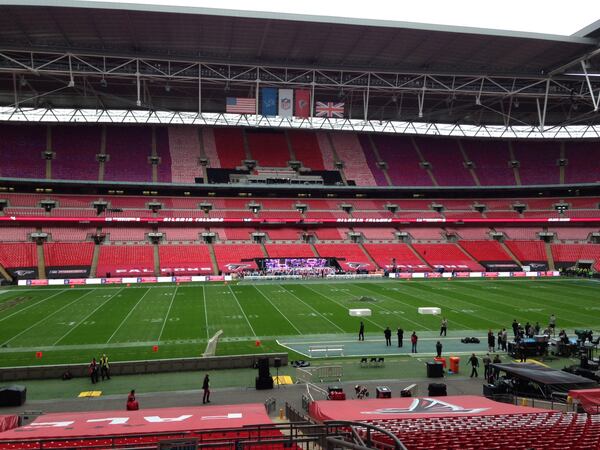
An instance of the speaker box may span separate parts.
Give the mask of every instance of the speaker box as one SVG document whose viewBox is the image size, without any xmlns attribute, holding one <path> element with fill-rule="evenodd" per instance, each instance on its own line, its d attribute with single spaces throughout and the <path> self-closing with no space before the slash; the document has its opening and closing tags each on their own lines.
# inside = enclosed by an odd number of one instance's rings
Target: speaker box
<svg viewBox="0 0 600 450">
<path fill-rule="evenodd" d="M 443 377 L 443 364 L 436 362 L 428 362 L 426 363 L 427 367 L 427 377 L 430 378 L 439 378 Z"/>
<path fill-rule="evenodd" d="M 274 358 L 273 363 L 274 361 L 274 366 L 275 368 L 279 368 L 283 365 L 282 364 L 281 358 Z"/>
<path fill-rule="evenodd" d="M 258 365 L 258 372 L 259 378 L 268 378 L 270 377 L 269 364 L 269 359 L 267 358 L 260 358 L 259 357 L 257 367 Z"/>
<path fill-rule="evenodd" d="M 447 389 L 445 384 L 441 383 L 430 383 L 428 387 L 428 394 L 430 397 L 443 396 L 447 396 Z"/>
<path fill-rule="evenodd" d="M 26 400 L 26 387 L 19 385 L 11 385 L 13 386 L 4 387 L 0 388 L 0 406 L 20 406 L 24 404 Z"/>
<path fill-rule="evenodd" d="M 259 390 L 273 389 L 273 379 L 270 377 L 260 377 L 260 376 L 255 378 L 255 387 L 258 391 Z"/>
</svg>

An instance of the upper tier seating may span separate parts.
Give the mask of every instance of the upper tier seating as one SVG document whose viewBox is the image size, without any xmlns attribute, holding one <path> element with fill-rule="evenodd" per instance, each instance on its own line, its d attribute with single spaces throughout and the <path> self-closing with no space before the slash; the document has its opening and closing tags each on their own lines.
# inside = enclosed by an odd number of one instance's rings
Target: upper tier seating
<svg viewBox="0 0 600 450">
<path fill-rule="evenodd" d="M 600 270 L 600 244 L 552 244 L 551 249 L 554 261 L 557 262 L 563 262 L 574 263 L 580 260 L 589 260 L 594 261 L 593 267 L 597 270 Z"/>
<path fill-rule="evenodd" d="M 419 165 L 421 161 L 415 148 L 410 138 L 400 136 L 378 135 L 374 135 L 372 138 L 379 152 L 380 158 L 388 165 L 388 173 L 392 181 L 393 185 L 406 186 L 429 186 L 433 185 L 432 181 L 427 172 Z"/>
<path fill-rule="evenodd" d="M 152 129 L 148 127 L 114 126 L 106 127 L 106 152 L 109 156 L 109 160 L 105 164 L 105 172 L 104 177 L 105 181 L 120 181 L 124 180 L 129 181 L 148 182 L 152 181 L 152 167 L 148 160 L 151 155 L 152 145 Z"/>
<path fill-rule="evenodd" d="M 90 242 L 86 243 L 50 243 L 44 244 L 44 257 L 46 267 L 59 266 L 90 266 L 92 261 L 92 257 L 94 249 L 94 244 Z"/>
<path fill-rule="evenodd" d="M 323 241 L 324 240 L 342 240 L 346 239 L 346 235 L 347 229 L 333 228 L 315 228 L 310 230 L 308 230 L 313 232 L 319 240 Z"/>
<path fill-rule="evenodd" d="M 98 180 L 99 170 L 99 164 L 96 159 L 96 155 L 101 153 L 101 147 L 102 131 L 101 127 L 95 126 L 63 126 L 52 127 L 52 149 L 55 153 L 55 158 L 52 162 L 52 178 L 59 179 L 63 179 Z"/>
<path fill-rule="evenodd" d="M 509 249 L 521 263 L 538 262 L 546 262 L 547 258 L 544 243 L 540 241 L 506 241 L 505 243 Z"/>
<path fill-rule="evenodd" d="M 479 264 L 472 260 L 455 244 L 413 244 L 413 248 L 433 267 L 442 267 L 450 270 L 455 269 L 459 270 L 464 269 L 468 269 L 474 271 L 484 271 L 483 267 Z"/>
<path fill-rule="evenodd" d="M 460 241 L 459 243 L 461 247 L 469 253 L 472 257 L 478 261 L 491 262 L 512 261 L 512 259 L 497 241 L 486 240 L 480 241 Z"/>
<path fill-rule="evenodd" d="M 173 181 L 172 176 L 172 164 L 170 150 L 169 132 L 167 128 L 163 127 L 157 127 L 155 130 L 155 146 L 156 154 L 159 158 L 159 163 L 157 167 L 157 182 L 162 183 L 170 183 Z"/>
<path fill-rule="evenodd" d="M 389 184 L 382 169 L 378 163 L 381 162 L 376 154 L 376 150 L 368 134 L 359 134 L 358 137 L 365 156 L 368 167 L 372 174 L 378 186 L 388 186 Z"/>
<path fill-rule="evenodd" d="M 562 228 L 552 228 L 547 230 L 550 232 L 554 232 L 557 239 L 562 240 L 587 240 L 590 233 L 599 232 L 600 228 L 596 227 L 566 227 Z"/>
<path fill-rule="evenodd" d="M 5 268 L 32 268 L 37 267 L 37 257 L 36 244 L 30 243 L 0 243 L 0 264 Z"/>
<path fill-rule="evenodd" d="M 470 171 L 465 168 L 464 164 L 464 160 L 456 139 L 428 138 L 415 138 L 415 142 L 422 154 L 424 159 L 431 164 L 431 170 L 437 182 L 440 186 L 469 186 L 476 185 Z"/>
<path fill-rule="evenodd" d="M 509 167 L 510 155 L 508 145 L 506 141 L 464 139 L 461 142 L 467 156 L 474 164 L 475 168 L 475 172 L 482 186 L 509 185 L 515 185 L 516 183 L 512 168 Z"/>
<path fill-rule="evenodd" d="M 213 248 L 220 272 L 227 273 L 237 272 L 241 270 L 254 269 L 258 268 L 254 259 L 257 258 L 264 258 L 265 256 L 260 245 L 256 244 L 233 245 L 221 244 L 216 244 Z"/>
<path fill-rule="evenodd" d="M 145 274 L 154 274 L 154 265 L 153 248 L 149 245 L 101 245 L 97 270 L 97 276 L 102 276 L 110 272 L 112 276 L 117 276 Z"/>
<path fill-rule="evenodd" d="M 463 240 L 482 240 L 490 238 L 490 229 L 486 227 L 462 227 L 458 228 L 454 227 L 446 227 L 446 232 L 449 234 L 455 234 L 459 236 Z"/>
<path fill-rule="evenodd" d="M 347 180 L 353 180 L 357 185 L 364 186 L 376 186 L 377 184 L 373 175 L 370 171 L 364 154 L 361 146 L 355 133 L 339 132 L 341 133 L 331 133 L 330 136 L 335 153 L 344 164 L 343 171 Z"/>
<path fill-rule="evenodd" d="M 500 227 L 494 226 L 495 231 L 504 233 L 507 239 L 514 240 L 534 240 L 538 239 L 538 234 L 543 230 L 539 227 Z"/>
<path fill-rule="evenodd" d="M 416 240 L 440 240 L 445 239 L 443 234 L 442 229 L 438 228 L 424 227 L 426 228 L 412 227 L 401 227 L 399 231 L 409 233 L 412 238 Z"/>
<path fill-rule="evenodd" d="M 169 128 L 168 133 L 170 158 L 171 160 L 171 178 L 174 183 L 194 183 L 196 177 L 201 177 L 201 169 L 199 164 L 200 152 L 199 131 L 194 127 L 176 126 Z M 161 168 L 165 165 L 161 163 Z"/>
<path fill-rule="evenodd" d="M 214 140 L 218 158 L 219 160 L 219 166 L 212 165 L 212 167 L 233 168 L 241 166 L 243 160 L 247 159 L 244 147 L 244 141 L 243 134 L 241 129 L 220 128 L 215 128 L 211 131 L 214 133 Z"/>
<path fill-rule="evenodd" d="M 310 168 L 313 170 L 323 170 L 325 169 L 318 141 L 314 133 L 294 130 L 295 131 L 288 131 L 288 138 L 289 136 L 291 146 L 297 160 L 302 162 L 304 167 Z"/>
<path fill-rule="evenodd" d="M 597 142 L 577 141 L 575 142 L 569 142 L 565 143 L 565 155 L 569 164 L 565 167 L 565 184 L 576 183 L 596 183 L 600 182 L 600 146 Z"/>
<path fill-rule="evenodd" d="M 268 130 L 246 130 L 245 133 L 248 146 L 252 159 L 257 161 L 258 166 L 265 167 L 287 167 L 287 163 L 291 160 L 288 149 L 286 137 L 284 131 Z"/>
<path fill-rule="evenodd" d="M 370 261 L 367 255 L 363 251 L 358 244 L 315 244 L 315 247 L 320 257 L 338 258 L 338 261 L 345 271 L 355 271 L 361 269 L 372 270 L 376 269 Z M 344 261 L 340 261 L 341 258 Z"/>
<path fill-rule="evenodd" d="M 366 250 L 380 267 L 388 270 L 392 268 L 392 258 L 396 258 L 396 267 L 402 271 L 406 271 L 427 272 L 431 271 L 430 267 L 423 263 L 410 248 L 407 244 L 363 244 Z"/>
<path fill-rule="evenodd" d="M 33 178 L 40 179 L 45 178 L 45 161 L 42 156 L 47 147 L 46 139 L 47 135 L 47 127 L 40 125 L 24 125 L 0 124 L 0 176 L 4 177 L 23 178 Z"/>
<path fill-rule="evenodd" d="M 241 166 L 244 159 L 253 158 L 263 167 L 286 167 L 293 156 L 309 169 L 337 171 L 336 162 L 341 161 L 346 179 L 363 186 L 388 186 L 386 171 L 393 186 L 433 186 L 434 182 L 420 163 L 430 162 L 431 173 L 439 186 L 473 186 L 475 182 L 470 170 L 464 167 L 465 160 L 473 162 L 473 171 L 482 186 L 499 185 L 515 186 L 517 173 L 522 185 L 559 184 L 561 169 L 556 162 L 561 156 L 561 143 L 549 141 L 520 140 L 464 139 L 377 134 L 363 134 L 335 131 L 281 131 L 274 129 L 247 129 L 228 127 L 217 128 L 174 125 L 169 127 L 136 125 L 41 125 L 3 124 L 0 129 L 0 177 L 98 180 L 101 165 L 95 158 L 102 150 L 102 136 L 105 132 L 105 151 L 109 158 L 104 165 L 104 181 L 152 182 L 153 176 L 149 158 L 152 154 L 153 133 L 155 155 L 160 158 L 156 173 L 156 181 L 163 183 L 194 183 L 196 178 L 205 177 L 204 169 L 200 165 L 200 158 L 207 158 L 209 168 L 233 169 Z M 594 141 L 566 141 L 564 146 L 567 163 L 564 169 L 564 184 L 599 182 L 600 146 Z M 55 152 L 47 173 L 43 154 L 45 149 Z M 514 171 L 509 161 L 514 157 L 520 164 Z M 380 167 L 381 162 L 387 163 L 387 170 Z"/>
<path fill-rule="evenodd" d="M 512 144 L 513 151 L 516 159 L 520 163 L 519 172 L 522 185 L 552 184 L 559 184 L 560 180 L 560 169 L 557 162 L 560 157 L 560 143 L 546 140 L 547 141 L 514 141 Z"/>
<path fill-rule="evenodd" d="M 311 246 L 307 244 L 265 244 L 265 247 L 270 258 L 282 258 L 286 257 L 295 258 L 311 258 L 316 257 L 312 250 Z"/>
<path fill-rule="evenodd" d="M 213 274 L 212 262 L 208 245 L 159 245 L 159 257 L 161 274 L 171 273 L 180 274 Z"/>
</svg>

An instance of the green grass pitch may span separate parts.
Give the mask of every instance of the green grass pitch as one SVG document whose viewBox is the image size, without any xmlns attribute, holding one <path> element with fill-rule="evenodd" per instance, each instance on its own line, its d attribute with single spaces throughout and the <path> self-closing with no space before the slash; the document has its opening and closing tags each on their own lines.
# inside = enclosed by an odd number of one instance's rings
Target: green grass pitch
<svg viewBox="0 0 600 450">
<path fill-rule="evenodd" d="M 274 341 L 283 337 L 310 335 L 356 335 L 360 319 L 348 316 L 348 308 L 372 308 L 373 316 L 364 319 L 368 330 L 379 334 L 387 326 L 421 331 L 438 329 L 440 317 L 418 315 L 418 306 L 438 306 L 449 320 L 451 330 L 480 330 L 509 328 L 513 319 L 545 325 L 553 312 L 557 317 L 558 326 L 572 331 L 577 328 L 600 329 L 600 283 L 590 280 L 559 279 L 551 280 L 484 280 L 343 281 L 325 282 L 317 280 L 300 283 L 242 283 L 191 285 L 85 286 L 69 289 L 60 287 L 44 288 L 6 288 L 0 292 L 0 367 L 69 363 L 84 363 L 106 351 L 112 361 L 196 357 L 203 353 L 208 339 L 218 331 L 224 331 L 216 353 L 222 355 L 286 351 Z M 360 301 L 361 296 L 372 298 L 372 302 Z M 261 347 L 255 347 L 256 339 L 261 341 Z M 42 352 L 42 358 L 36 358 L 36 352 Z"/>
</svg>

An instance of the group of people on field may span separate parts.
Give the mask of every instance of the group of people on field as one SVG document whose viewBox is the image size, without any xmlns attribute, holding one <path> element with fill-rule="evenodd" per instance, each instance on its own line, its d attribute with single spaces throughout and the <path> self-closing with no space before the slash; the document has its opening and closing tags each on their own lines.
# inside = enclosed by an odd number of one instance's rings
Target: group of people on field
<svg viewBox="0 0 600 450">
<path fill-rule="evenodd" d="M 417 353 L 417 347 L 418 337 L 415 330 L 413 331 L 410 337 L 411 345 L 411 353 Z M 399 327 L 396 332 L 397 338 L 397 345 L 400 349 L 403 347 L 404 335 L 404 330 Z M 392 333 L 391 328 L 387 327 L 384 331 L 384 335 L 386 346 L 392 346 Z M 364 341 L 364 336 L 365 328 L 364 323 L 362 320 L 359 327 L 358 340 L 360 341 Z"/>
<path fill-rule="evenodd" d="M 103 354 L 98 362 L 94 357 L 88 367 L 88 374 L 90 377 L 92 384 L 96 384 L 101 377 L 102 381 L 111 379 L 110 374 L 110 370 L 109 359 L 107 355 Z"/>
</svg>

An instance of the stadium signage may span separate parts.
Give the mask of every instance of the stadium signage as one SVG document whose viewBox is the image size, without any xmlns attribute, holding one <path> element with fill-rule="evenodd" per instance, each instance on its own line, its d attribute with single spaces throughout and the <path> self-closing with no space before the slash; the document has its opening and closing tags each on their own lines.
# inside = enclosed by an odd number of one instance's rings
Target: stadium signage
<svg viewBox="0 0 600 450">
<path fill-rule="evenodd" d="M 42 280 L 18 280 L 18 286 L 47 286 L 51 280 L 53 284 L 75 285 L 82 284 L 90 285 L 107 284 L 140 283 L 188 282 L 232 281 L 232 275 L 218 276 L 213 276 L 195 275 L 197 276 L 147 277 L 142 277 L 124 278 L 120 277 L 106 278 L 93 278 Z M 390 273 L 387 277 L 401 279 L 422 278 L 491 278 L 504 277 L 508 278 L 517 277 L 560 277 L 559 271 L 541 271 L 539 272 L 454 272 L 456 273 L 447 272 L 442 274 L 438 273 L 417 272 L 413 273 Z M 332 277 L 352 278 L 365 277 L 379 277 L 384 276 L 381 274 L 346 274 Z"/>
<path fill-rule="evenodd" d="M 226 224 L 243 223 L 272 224 L 295 224 L 300 225 L 330 223 L 396 223 L 400 224 L 411 223 L 461 223 L 465 224 L 494 223 L 509 223 L 524 224 L 547 223 L 551 222 L 596 223 L 600 222 L 600 217 L 554 218 L 469 218 L 384 218 L 317 218 L 313 219 L 283 218 L 272 219 L 252 218 L 193 217 L 58 217 L 36 216 L 1 216 L 0 221 L 31 222 L 85 222 L 96 223 L 127 222 L 150 223 L 222 223 Z"/>
</svg>

